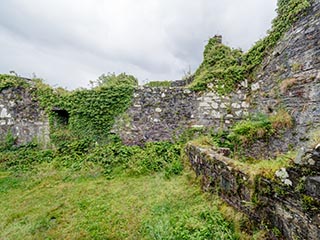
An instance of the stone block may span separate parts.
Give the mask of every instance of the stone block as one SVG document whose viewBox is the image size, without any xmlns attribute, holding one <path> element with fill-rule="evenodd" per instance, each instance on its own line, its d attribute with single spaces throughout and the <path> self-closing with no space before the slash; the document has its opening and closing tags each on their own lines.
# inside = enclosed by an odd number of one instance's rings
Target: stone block
<svg viewBox="0 0 320 240">
<path fill-rule="evenodd" d="M 250 106 L 250 104 L 246 102 L 242 102 L 241 106 L 244 108 L 249 108 Z"/>
<path fill-rule="evenodd" d="M 305 188 L 308 194 L 309 194 L 314 197 L 318 197 L 316 198 L 320 199 L 320 176 L 314 176 L 312 177 L 307 177 L 306 182 Z"/>
<path fill-rule="evenodd" d="M 238 103 L 233 103 L 232 102 L 231 107 L 235 109 L 240 109 L 241 107 L 242 106 Z"/>
</svg>

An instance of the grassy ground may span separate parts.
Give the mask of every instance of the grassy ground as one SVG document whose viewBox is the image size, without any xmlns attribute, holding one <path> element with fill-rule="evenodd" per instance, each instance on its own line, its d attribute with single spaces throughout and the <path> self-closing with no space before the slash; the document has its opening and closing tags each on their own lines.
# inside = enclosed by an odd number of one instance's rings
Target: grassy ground
<svg viewBox="0 0 320 240">
<path fill-rule="evenodd" d="M 68 168 L 56 167 L 54 163 L 41 163 L 32 170 L 25 172 L 13 173 L 3 169 L 0 173 L 0 239 L 104 239 L 239 239 L 232 225 L 223 218 L 217 207 L 217 200 L 212 199 L 200 192 L 199 185 L 192 183 L 190 173 L 185 172 L 180 175 L 166 178 L 162 172 L 149 175 L 134 177 L 125 175 L 107 179 L 103 173 L 103 169 L 96 164 L 89 163 L 80 170 L 75 171 Z"/>
</svg>

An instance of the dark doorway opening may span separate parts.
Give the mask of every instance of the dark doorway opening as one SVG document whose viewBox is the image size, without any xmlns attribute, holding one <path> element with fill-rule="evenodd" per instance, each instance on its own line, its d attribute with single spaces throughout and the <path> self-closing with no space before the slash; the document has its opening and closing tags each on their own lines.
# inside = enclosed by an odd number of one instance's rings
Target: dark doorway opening
<svg viewBox="0 0 320 240">
<path fill-rule="evenodd" d="M 55 119 L 55 125 L 66 126 L 68 125 L 69 121 L 69 112 L 63 109 L 57 108 L 53 108 L 52 112 L 54 113 Z"/>
</svg>

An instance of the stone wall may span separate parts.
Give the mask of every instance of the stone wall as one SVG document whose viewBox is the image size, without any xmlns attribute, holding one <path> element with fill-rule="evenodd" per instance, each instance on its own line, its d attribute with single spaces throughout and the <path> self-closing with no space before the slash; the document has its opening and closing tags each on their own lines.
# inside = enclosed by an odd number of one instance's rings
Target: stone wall
<svg viewBox="0 0 320 240">
<path fill-rule="evenodd" d="M 130 108 L 121 116 L 117 119 L 116 124 L 113 130 L 115 133 L 119 134 L 125 144 L 142 144 L 149 141 L 171 140 L 178 136 L 187 129 L 193 128 L 213 127 L 215 130 L 228 128 L 233 122 L 242 118 L 248 114 L 248 109 L 250 106 L 247 101 L 247 97 L 246 90 L 239 90 L 238 92 L 225 97 L 221 97 L 213 92 L 201 94 L 184 88 L 160 88 L 140 87 L 135 90 L 133 100 Z"/>
<path fill-rule="evenodd" d="M 273 239 L 309 239 L 320 239 L 320 198 L 319 189 L 320 181 L 318 177 L 311 174 L 318 171 L 320 160 L 320 146 L 309 156 L 316 164 L 306 166 L 303 171 L 301 165 L 295 166 L 287 169 L 283 168 L 276 172 L 274 180 L 267 179 L 261 176 L 255 176 L 250 172 L 249 167 L 238 167 L 236 160 L 231 159 L 210 148 L 200 147 L 188 144 L 186 148 L 186 153 L 190 161 L 192 167 L 201 180 L 203 190 L 216 193 L 220 195 L 222 199 L 232 206 L 245 213 L 252 219 L 259 224 L 259 228 L 266 228 Z"/>
<path fill-rule="evenodd" d="M 239 86 L 240 90 L 225 97 L 221 97 L 212 92 L 200 94 L 181 88 L 142 88 L 136 89 L 132 105 L 125 115 L 125 121 L 120 119 L 115 130 L 127 144 L 138 144 L 148 141 L 169 140 L 178 135 L 184 130 L 193 126 L 210 127 L 217 129 L 225 129 L 234 122 L 240 120 L 249 112 L 255 112 L 271 114 L 282 108 L 288 111 L 294 118 L 295 128 L 284 135 L 283 139 L 276 139 L 273 144 L 259 143 L 252 148 L 262 148 L 261 152 L 269 152 L 276 151 L 280 146 L 280 152 L 286 152 L 291 146 L 295 146 L 306 140 L 312 131 L 320 128 L 320 20 L 320 0 L 315 0 L 308 10 L 285 35 L 272 52 L 265 59 L 260 69 L 258 69 L 256 81 L 250 83 L 249 88 L 245 81 Z"/>
<path fill-rule="evenodd" d="M 3 141 L 10 132 L 16 139 L 16 144 L 19 145 L 24 144 L 36 139 L 41 143 L 45 145 L 49 142 L 49 123 L 47 118 L 44 113 L 41 109 L 38 102 L 34 101 L 29 90 L 25 88 L 8 88 L 0 91 L 0 139 Z"/>
<path fill-rule="evenodd" d="M 294 118 L 297 126 L 290 140 L 285 141 L 288 144 L 292 143 L 295 145 L 300 142 L 306 140 L 309 133 L 320 127 L 320 16 L 320 0 L 314 0 L 311 8 L 308 9 L 307 13 L 303 15 L 285 35 L 281 41 L 276 46 L 274 50 L 264 61 L 257 77 L 257 81 L 251 85 L 252 93 L 252 105 L 256 106 L 255 111 L 264 112 L 269 113 L 279 108 L 285 108 Z"/>
</svg>

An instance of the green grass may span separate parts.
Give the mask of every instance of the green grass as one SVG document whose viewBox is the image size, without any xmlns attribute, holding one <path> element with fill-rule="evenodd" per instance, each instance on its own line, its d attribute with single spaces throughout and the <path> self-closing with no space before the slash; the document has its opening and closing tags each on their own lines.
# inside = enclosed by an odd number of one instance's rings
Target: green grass
<svg viewBox="0 0 320 240">
<path fill-rule="evenodd" d="M 197 184 L 192 183 L 190 173 L 185 172 L 167 179 L 162 172 L 137 177 L 122 175 L 108 180 L 103 172 L 103 168 L 95 163 L 84 164 L 80 170 L 75 171 L 69 168 L 56 167 L 55 162 L 37 164 L 31 171 L 15 173 L 3 169 L 0 173 L 0 239 L 138 239 L 240 239 L 233 229 L 233 225 L 225 220 L 218 210 L 218 202 L 201 193 Z"/>
<path fill-rule="evenodd" d="M 294 158 L 296 157 L 296 152 L 290 152 L 290 151 L 285 154 L 282 154 L 278 156 L 274 159 L 260 160 L 249 160 L 246 162 L 235 160 L 231 164 L 237 169 L 249 175 L 251 177 L 252 181 L 255 177 L 260 176 L 273 180 L 275 179 L 275 173 L 282 168 L 287 168 L 291 166 L 292 166 Z"/>
<path fill-rule="evenodd" d="M 145 86 L 150 87 L 171 87 L 171 81 L 151 81 L 147 83 L 146 82 Z"/>
</svg>

